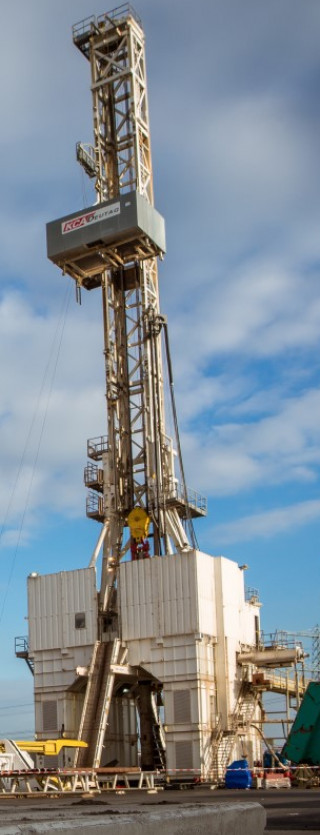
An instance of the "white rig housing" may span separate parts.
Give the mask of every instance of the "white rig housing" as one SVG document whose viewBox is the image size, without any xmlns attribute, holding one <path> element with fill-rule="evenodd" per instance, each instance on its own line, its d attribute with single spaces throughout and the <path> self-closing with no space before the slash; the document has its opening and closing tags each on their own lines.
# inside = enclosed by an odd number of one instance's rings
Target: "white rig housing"
<svg viewBox="0 0 320 835">
<path fill-rule="evenodd" d="M 235 758 L 245 753 L 252 762 L 260 756 L 260 743 L 252 731 L 244 727 L 245 751 L 241 734 L 233 734 L 233 718 L 238 709 L 244 669 L 237 664 L 238 653 L 244 649 L 255 648 L 259 625 L 259 604 L 245 601 L 243 572 L 236 563 L 222 557 L 212 557 L 197 550 L 121 564 L 119 576 L 119 628 L 122 647 L 128 650 L 126 660 L 128 667 L 143 670 L 163 685 L 163 729 L 165 733 L 167 774 L 178 775 L 187 770 L 206 778 L 218 767 L 213 758 L 217 753 L 213 744 L 218 727 L 229 731 L 230 755 Z M 97 598 L 95 568 L 90 568 L 43 576 L 29 576 L 29 655 L 34 659 L 36 723 L 37 737 L 56 736 L 63 730 L 68 737 L 77 736 L 83 704 L 87 669 L 98 637 Z M 138 763 L 137 730 L 134 703 L 129 693 L 113 699 L 109 720 L 111 732 L 106 734 L 103 762 L 120 761 L 122 765 L 133 765 Z M 257 710 L 255 700 L 249 701 L 252 721 Z"/>
<path fill-rule="evenodd" d="M 229 727 L 238 699 L 242 670 L 237 664 L 237 654 L 242 646 L 255 647 L 259 606 L 245 602 L 243 575 L 237 564 L 223 557 L 212 557 L 197 550 L 186 553 L 164 556 L 142 561 L 123 563 L 120 569 L 120 620 L 122 637 L 128 647 L 129 664 L 142 666 L 163 683 L 164 714 L 167 754 L 167 769 L 169 773 L 186 769 L 195 770 L 206 776 L 212 769 L 212 738 L 217 726 Z M 257 758 L 260 749 L 253 751 L 251 744 L 250 758 Z"/>
</svg>

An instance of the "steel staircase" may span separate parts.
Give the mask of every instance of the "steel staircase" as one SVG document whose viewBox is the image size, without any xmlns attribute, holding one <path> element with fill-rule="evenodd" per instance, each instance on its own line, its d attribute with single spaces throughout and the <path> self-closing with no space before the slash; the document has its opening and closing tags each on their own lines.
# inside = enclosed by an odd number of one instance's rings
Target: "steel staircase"
<svg viewBox="0 0 320 835">
<path fill-rule="evenodd" d="M 244 679 L 241 684 L 237 701 L 232 715 L 230 721 L 230 726 L 226 729 L 222 729 L 221 717 L 219 717 L 212 739 L 212 754 L 210 776 L 215 782 L 220 782 L 223 778 L 231 757 L 235 743 L 240 732 L 247 731 L 250 724 L 254 716 L 259 697 L 259 693 L 253 689 L 247 679 Z"/>
<path fill-rule="evenodd" d="M 28 667 L 33 676 L 34 674 L 34 661 L 33 657 L 30 657 L 29 652 L 29 646 L 28 637 L 23 636 L 19 636 L 15 638 L 15 651 L 16 657 L 22 658 L 25 660 Z"/>
</svg>

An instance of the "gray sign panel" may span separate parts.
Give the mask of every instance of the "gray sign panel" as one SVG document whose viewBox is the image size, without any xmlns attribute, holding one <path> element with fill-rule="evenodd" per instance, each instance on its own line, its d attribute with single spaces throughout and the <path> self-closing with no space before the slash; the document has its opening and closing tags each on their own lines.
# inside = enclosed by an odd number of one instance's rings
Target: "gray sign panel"
<svg viewBox="0 0 320 835">
<path fill-rule="evenodd" d="M 47 250 L 48 258 L 86 286 L 86 278 L 100 273 L 108 267 L 114 267 L 156 256 L 165 252 L 165 230 L 163 218 L 139 192 L 133 191 L 58 219 L 47 224 Z"/>
</svg>

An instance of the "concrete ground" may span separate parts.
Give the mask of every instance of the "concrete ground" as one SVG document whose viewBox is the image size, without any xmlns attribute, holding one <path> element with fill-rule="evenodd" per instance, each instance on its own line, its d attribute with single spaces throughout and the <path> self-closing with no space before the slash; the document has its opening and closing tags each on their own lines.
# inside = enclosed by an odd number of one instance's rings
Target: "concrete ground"
<svg viewBox="0 0 320 835">
<path fill-rule="evenodd" d="M 103 817 L 116 815 L 119 822 L 129 815 L 139 815 L 140 820 L 147 819 L 146 813 L 154 813 L 157 817 L 162 814 L 164 820 L 170 811 L 181 810 L 201 813 L 201 807 L 238 804 L 259 803 L 265 808 L 267 815 L 266 832 L 271 832 L 275 835 L 285 832 L 296 835 L 310 831 L 320 834 L 320 789 L 262 790 L 213 790 L 203 787 L 178 791 L 174 789 L 159 791 L 155 794 L 144 791 L 128 790 L 122 794 L 104 792 L 98 796 L 63 796 L 59 798 L 53 796 L 21 798 L 13 796 L 9 798 L 0 798 L 0 833 L 12 834 L 24 832 L 38 832 L 38 826 L 43 825 L 45 832 L 54 829 L 58 822 L 67 827 L 71 820 L 73 827 L 82 826 L 84 833 L 94 831 L 95 827 Z"/>
<path fill-rule="evenodd" d="M 276 835 L 284 832 L 299 835 L 308 831 L 320 834 L 320 788 L 313 789 L 296 789 L 262 790 L 246 792 L 233 791 L 233 796 L 239 799 L 249 795 L 250 800 L 254 798 L 265 808 L 267 815 L 266 831 Z M 214 796 L 230 797 L 230 791 L 220 790 Z"/>
<path fill-rule="evenodd" d="M 33 795 L 26 798 L 11 797 L 0 799 L 0 835 L 44 835 L 48 833 L 60 835 L 129 835 L 188 835 L 263 835 L 266 817 L 264 808 L 255 801 L 234 799 L 217 803 L 195 802 L 168 802 L 154 794 L 143 796 L 144 792 L 130 791 L 128 797 L 124 795 L 83 796 L 54 798 L 53 794 L 38 798 Z"/>
</svg>

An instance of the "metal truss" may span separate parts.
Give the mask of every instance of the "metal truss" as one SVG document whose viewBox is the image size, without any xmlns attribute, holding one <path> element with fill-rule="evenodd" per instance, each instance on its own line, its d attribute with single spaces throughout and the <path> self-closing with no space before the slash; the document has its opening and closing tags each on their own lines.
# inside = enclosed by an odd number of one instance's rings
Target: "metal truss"
<svg viewBox="0 0 320 835">
<path fill-rule="evenodd" d="M 103 595 L 110 586 L 111 577 L 124 549 L 123 532 L 128 514 L 135 506 L 143 507 L 153 521 L 154 553 L 173 550 L 170 540 L 178 550 L 190 547 L 180 516 L 172 500 L 168 509 L 167 499 L 177 481 L 173 468 L 172 443 L 165 433 L 161 345 L 161 330 L 164 319 L 160 316 L 157 261 L 154 257 L 121 267 L 105 271 L 102 280 L 105 367 L 108 433 L 108 449 L 103 455 L 104 479 L 104 517 L 107 524 L 104 545 L 105 566 L 110 574 L 103 584 Z M 94 145 L 90 148 L 77 144 L 77 156 L 90 177 L 95 170 L 95 186 L 99 202 L 136 190 L 153 206 L 153 185 L 145 63 L 144 34 L 137 16 L 129 6 L 125 5 L 97 18 L 89 18 L 73 27 L 73 38 L 76 45 L 90 62 Z"/>
</svg>

